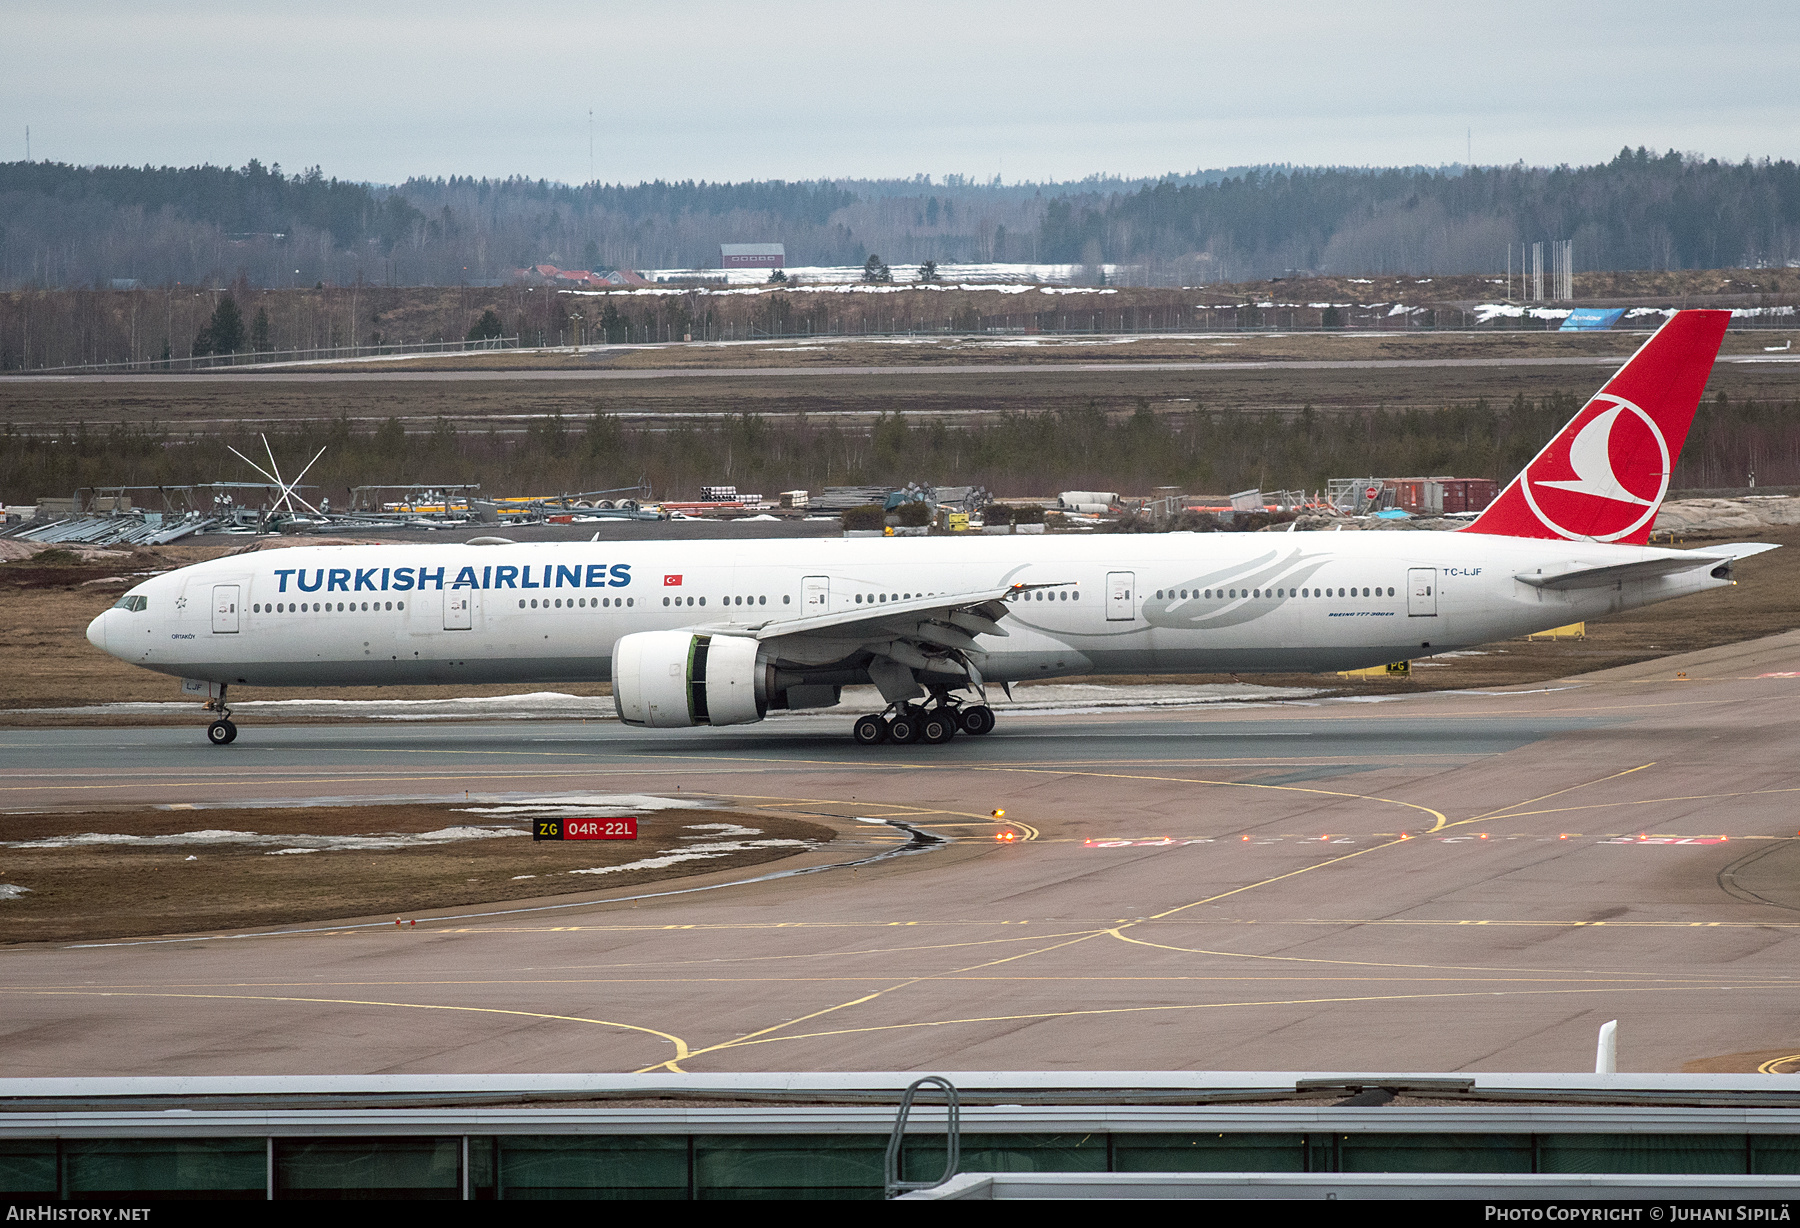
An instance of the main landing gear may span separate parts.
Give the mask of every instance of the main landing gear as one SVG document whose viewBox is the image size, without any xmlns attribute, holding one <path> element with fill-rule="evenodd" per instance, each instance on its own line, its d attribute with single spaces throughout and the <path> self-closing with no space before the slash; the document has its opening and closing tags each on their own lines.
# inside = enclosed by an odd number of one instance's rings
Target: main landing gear
<svg viewBox="0 0 1800 1228">
<path fill-rule="evenodd" d="M 235 741 L 238 733 L 237 727 L 229 718 L 230 711 L 226 703 L 226 687 L 221 683 L 219 696 L 215 699 L 209 699 L 205 705 L 205 709 L 217 713 L 217 718 L 207 728 L 207 738 L 212 745 L 227 745 Z"/>
<path fill-rule="evenodd" d="M 872 746 L 889 740 L 902 745 L 917 743 L 936 745 L 948 742 L 959 732 L 974 736 L 984 735 L 994 728 L 996 721 L 993 711 L 985 704 L 965 704 L 941 693 L 926 704 L 904 703 L 893 705 L 881 715 L 866 715 L 858 719 L 853 728 L 853 738 L 859 745 Z"/>
</svg>

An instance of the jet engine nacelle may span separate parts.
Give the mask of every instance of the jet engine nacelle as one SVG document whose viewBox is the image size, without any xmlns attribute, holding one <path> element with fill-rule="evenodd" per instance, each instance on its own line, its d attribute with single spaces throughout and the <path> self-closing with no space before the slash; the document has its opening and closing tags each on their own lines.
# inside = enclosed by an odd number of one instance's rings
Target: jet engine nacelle
<svg viewBox="0 0 1800 1228">
<path fill-rule="evenodd" d="M 658 631 L 629 634 L 616 642 L 612 657 L 612 681 L 616 710 L 626 724 L 663 728 L 750 723 L 765 717 L 774 669 L 755 638 L 739 636 L 713 636 L 680 631 Z"/>
</svg>

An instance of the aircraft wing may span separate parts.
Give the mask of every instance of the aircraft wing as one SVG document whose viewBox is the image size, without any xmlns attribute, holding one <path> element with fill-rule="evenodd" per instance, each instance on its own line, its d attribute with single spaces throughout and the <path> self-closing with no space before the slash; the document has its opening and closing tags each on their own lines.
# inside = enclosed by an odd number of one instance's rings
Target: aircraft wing
<svg viewBox="0 0 1800 1228">
<path fill-rule="evenodd" d="M 958 593 L 939 594 L 795 619 L 775 620 L 757 624 L 717 624 L 693 628 L 706 634 L 749 636 L 768 644 L 780 659 L 801 665 L 822 666 L 862 652 L 888 658 L 913 669 L 979 680 L 977 635 L 1006 636 L 1008 632 L 998 624 L 1009 612 L 1007 597 L 1033 589 L 1063 587 L 1055 584 L 1015 585 Z"/>
<path fill-rule="evenodd" d="M 1728 567 L 1733 561 L 1778 548 L 1775 544 L 1755 543 L 1737 543 L 1626 563 L 1596 566 L 1576 563 L 1518 573 L 1515 578 L 1521 582 L 1546 590 L 1560 590 L 1607 587 L 1628 580 L 1644 580 L 1704 568 Z"/>
</svg>

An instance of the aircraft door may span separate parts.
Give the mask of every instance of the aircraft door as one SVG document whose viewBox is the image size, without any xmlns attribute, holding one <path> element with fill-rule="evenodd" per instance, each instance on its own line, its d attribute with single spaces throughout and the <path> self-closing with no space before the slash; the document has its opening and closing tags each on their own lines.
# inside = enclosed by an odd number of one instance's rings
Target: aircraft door
<svg viewBox="0 0 1800 1228">
<path fill-rule="evenodd" d="M 1109 572 L 1107 578 L 1107 592 L 1106 617 L 1108 621 L 1132 621 L 1135 617 L 1135 572 Z"/>
<path fill-rule="evenodd" d="M 222 634 L 236 634 L 240 629 L 239 600 L 240 585 L 214 585 L 212 589 L 212 632 Z"/>
<path fill-rule="evenodd" d="M 1408 616 L 1437 616 L 1436 568 L 1415 568 L 1408 571 Z"/>
<path fill-rule="evenodd" d="M 829 613 L 830 587 L 829 576 L 809 576 L 803 578 L 803 601 L 802 618 Z"/>
<path fill-rule="evenodd" d="M 444 617 L 443 626 L 445 630 L 472 630 L 472 606 L 473 596 L 471 590 L 454 590 L 444 593 Z"/>
</svg>

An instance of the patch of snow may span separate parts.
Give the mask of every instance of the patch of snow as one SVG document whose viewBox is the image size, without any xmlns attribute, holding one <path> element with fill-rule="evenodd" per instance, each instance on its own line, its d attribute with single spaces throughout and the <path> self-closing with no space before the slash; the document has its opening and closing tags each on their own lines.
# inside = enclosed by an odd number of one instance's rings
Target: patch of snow
<svg viewBox="0 0 1800 1228">
<path fill-rule="evenodd" d="M 520 828 L 458 826 L 425 833 L 395 833 L 372 836 L 269 834 L 213 829 L 154 836 L 143 836 L 115 833 L 90 833 L 2 843 L 0 847 L 35 849 L 104 846 L 151 848 L 203 845 L 282 845 L 270 855 L 300 852 L 384 850 L 486 839 L 525 836 L 530 833 Z"/>
<path fill-rule="evenodd" d="M 640 869 L 662 868 L 687 861 L 724 857 L 736 852 L 778 847 L 809 848 L 814 846 L 810 840 L 772 839 L 742 840 L 692 846 L 679 852 L 643 859 L 619 865 L 572 870 L 570 874 L 602 875 Z"/>
<path fill-rule="evenodd" d="M 1485 324 L 1496 318 L 1516 319 L 1527 317 L 1543 320 L 1564 320 L 1570 315 L 1570 309 L 1544 308 L 1531 308 L 1509 303 L 1483 303 L 1474 307 L 1472 311 L 1476 324 Z"/>
<path fill-rule="evenodd" d="M 1320 689 L 1266 686 L 1246 683 L 1201 685 L 1107 685 L 1045 682 L 1013 684 L 1014 700 L 1008 701 L 998 685 L 989 685 L 986 702 L 998 712 L 1026 712 L 1045 715 L 1065 715 L 1099 711 L 1146 711 L 1256 704 L 1302 700 L 1320 694 Z M 771 711 L 766 719 L 773 722 L 883 711 L 886 705 L 873 685 L 844 686 L 839 707 L 831 710 Z"/>
<path fill-rule="evenodd" d="M 710 802 L 699 799 L 679 799 L 639 794 L 556 794 L 537 797 L 521 797 L 493 804 L 454 807 L 459 812 L 497 818 L 509 817 L 526 818 L 582 817 L 598 818 L 635 816 L 661 810 L 709 808 Z"/>
<path fill-rule="evenodd" d="M 1078 264 L 986 263 L 940 263 L 936 269 L 939 283 L 913 282 L 919 266 L 915 263 L 889 265 L 894 282 L 888 285 L 861 283 L 865 265 L 787 267 L 782 271 L 801 285 L 768 284 L 769 269 L 660 269 L 640 271 L 645 279 L 706 277 L 726 281 L 731 287 L 749 287 L 759 290 L 801 291 L 850 285 L 875 290 L 926 288 L 993 289 L 993 285 L 963 286 L 952 284 L 977 279 L 983 282 L 1068 282 L 1077 274 Z M 717 287 L 669 286 L 661 285 L 648 289 L 637 289 L 632 293 L 720 293 Z M 1121 267 L 1115 264 L 1100 265 L 1109 280 L 1117 275 Z"/>
<path fill-rule="evenodd" d="M 763 834 L 759 829 L 728 823 L 703 823 L 701 824 L 685 825 L 682 830 L 709 832 L 716 836 L 757 836 Z M 683 837 L 683 839 L 699 839 L 705 837 Z"/>
<path fill-rule="evenodd" d="M 617 720 L 616 709 L 611 697 L 584 697 L 555 692 L 535 692 L 519 695 L 489 697 L 454 697 L 414 700 L 366 700 L 320 699 L 256 700 L 233 703 L 233 710 L 241 713 L 334 718 L 350 720 L 417 721 L 479 719 L 514 720 L 555 719 Z M 55 710 L 66 715 L 200 715 L 197 706 L 190 702 L 125 702 L 109 704 L 74 706 Z"/>
<path fill-rule="evenodd" d="M 17 899 L 28 893 L 31 889 L 19 885 L 0 883 L 0 900 L 6 900 Z"/>
</svg>

